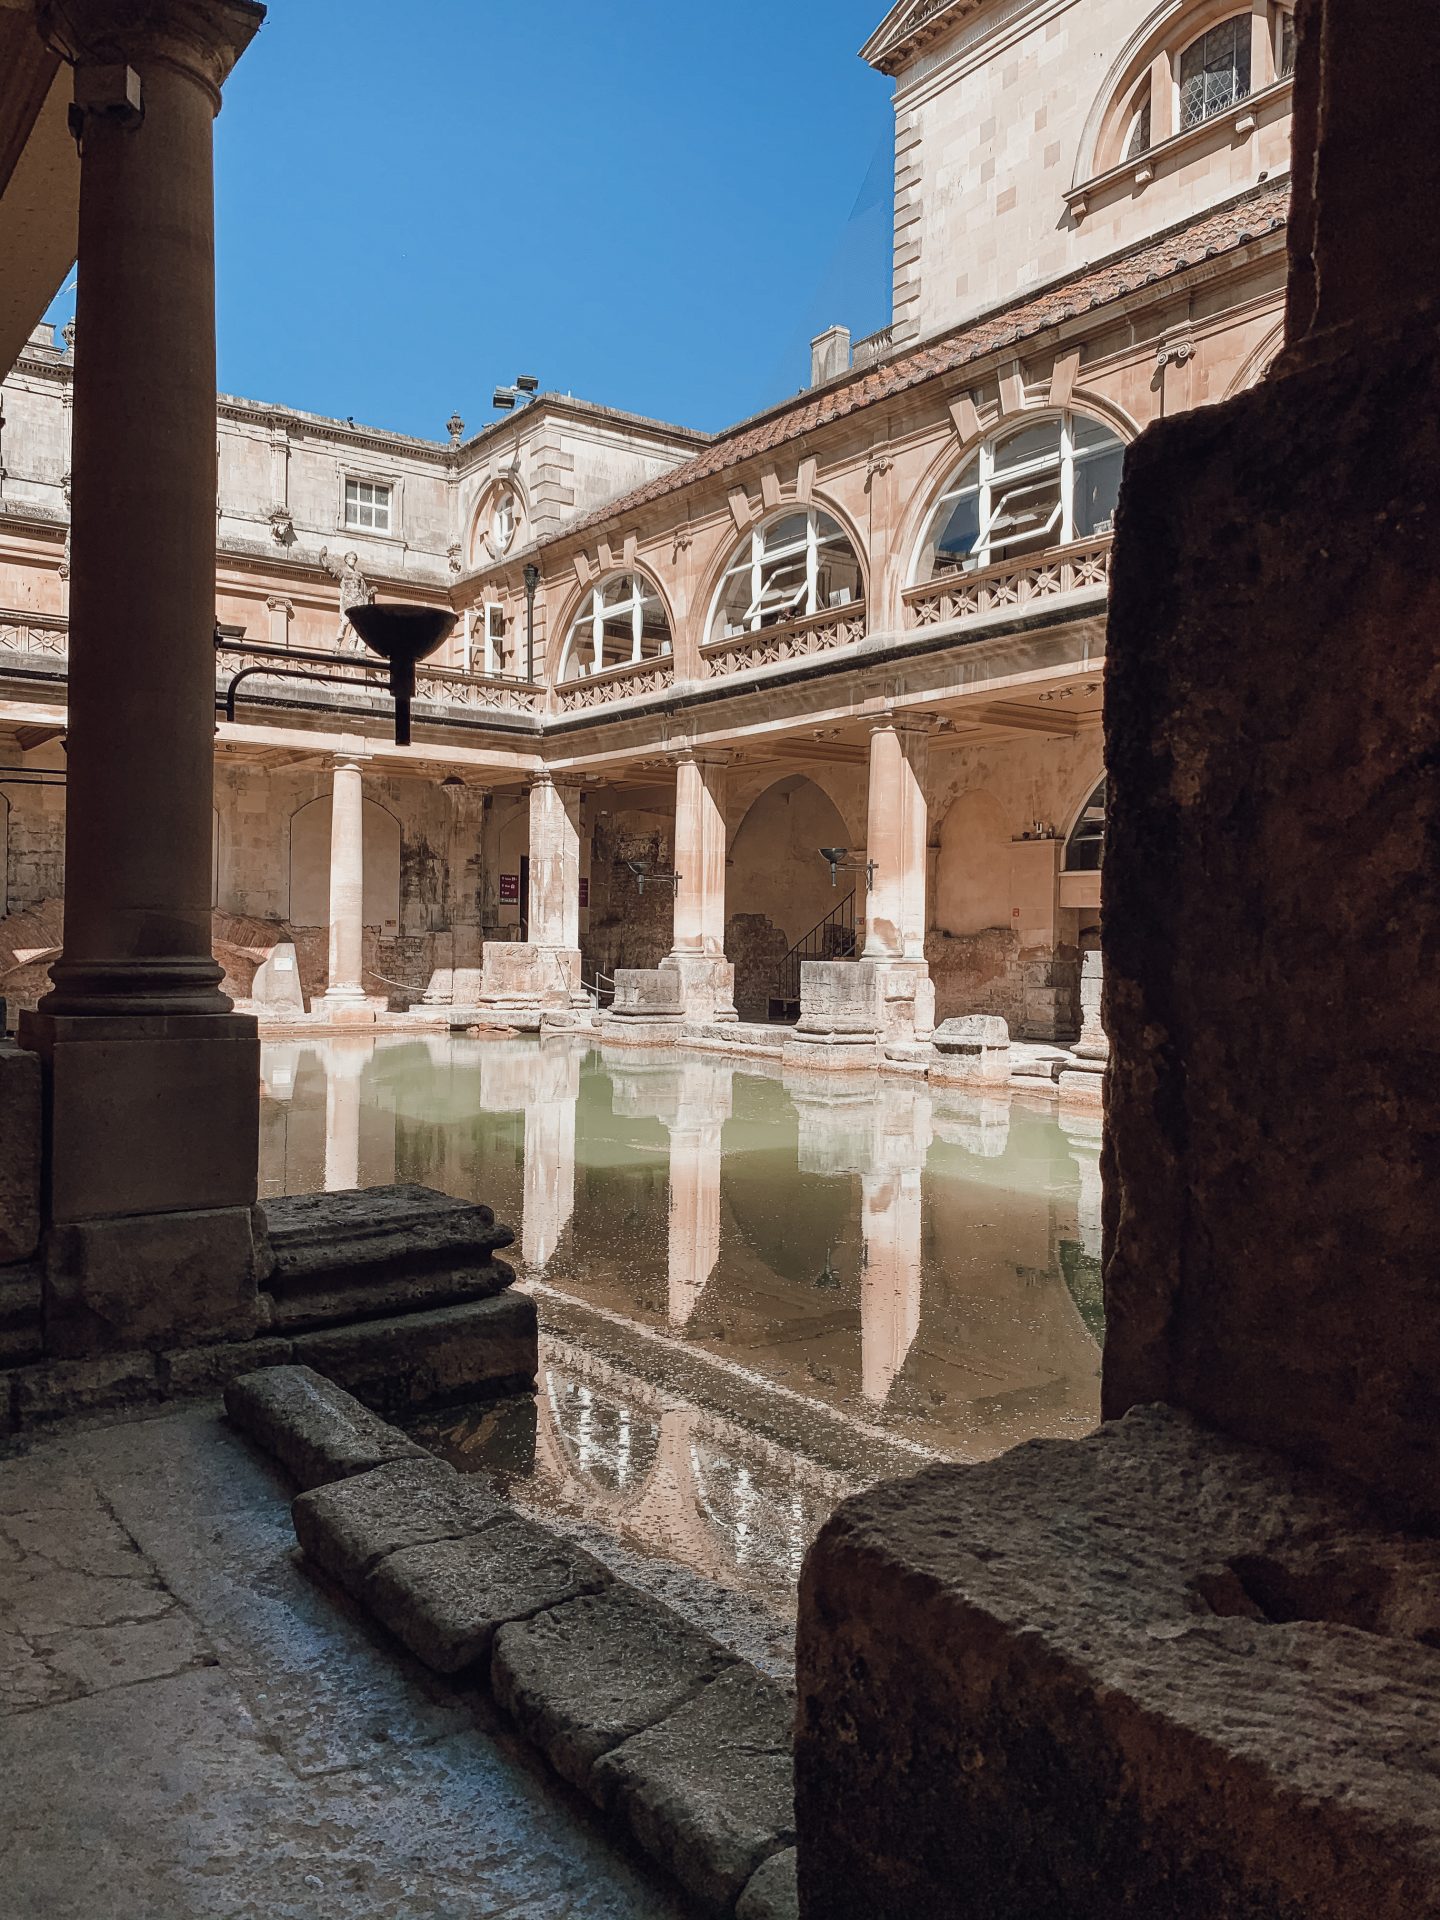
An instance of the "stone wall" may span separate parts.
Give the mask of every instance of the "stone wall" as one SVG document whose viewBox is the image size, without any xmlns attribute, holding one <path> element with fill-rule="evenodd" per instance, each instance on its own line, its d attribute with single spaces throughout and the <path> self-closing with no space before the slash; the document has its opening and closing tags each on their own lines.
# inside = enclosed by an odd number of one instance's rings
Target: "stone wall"
<svg viewBox="0 0 1440 1920">
<path fill-rule="evenodd" d="M 625 860 L 644 860 L 653 869 L 668 870 L 673 867 L 673 822 L 633 810 L 599 815 L 595 826 L 592 852 L 589 926 L 581 935 L 585 977 L 593 978 L 596 971 L 613 976 L 618 968 L 653 969 L 672 950 L 675 901 L 670 884 L 647 885 L 642 893 Z"/>
<path fill-rule="evenodd" d="M 737 913 L 728 918 L 725 935 L 725 953 L 735 970 L 734 1003 L 742 1020 L 766 1021 L 778 969 L 791 944 L 783 929 L 777 927 L 763 914 Z"/>
<path fill-rule="evenodd" d="M 1241 1436 L 1340 1471 L 1377 1490 L 1406 1518 L 1440 1525 L 1440 1325 L 1435 1274 L 1440 1232 L 1440 1081 L 1433 1050 L 1440 1014 L 1440 767 L 1434 736 L 1440 697 L 1440 388 L 1432 313 L 1146 436 L 1131 452 L 1122 504 L 1110 631 L 1106 713 L 1112 812 L 1105 875 L 1106 1022 L 1113 1042 L 1108 1160 L 1106 1412 L 1164 1399 Z"/>
</svg>

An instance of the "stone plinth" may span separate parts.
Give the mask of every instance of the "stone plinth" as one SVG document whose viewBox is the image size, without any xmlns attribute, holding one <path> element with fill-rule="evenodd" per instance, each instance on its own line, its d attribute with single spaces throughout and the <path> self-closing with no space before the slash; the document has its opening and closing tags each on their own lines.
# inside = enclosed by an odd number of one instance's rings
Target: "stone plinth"
<svg viewBox="0 0 1440 1920">
<path fill-rule="evenodd" d="M 898 1050 L 928 1040 L 934 1028 L 934 990 L 924 960 L 862 958 L 857 961 L 807 961 L 802 963 L 800 1013 L 794 1036 L 797 1042 L 866 1039 Z"/>
<path fill-rule="evenodd" d="M 295 943 L 286 941 L 276 944 L 255 971 L 251 983 L 248 1009 L 262 1019 L 288 1020 L 304 1014 L 304 1002 Z"/>
<path fill-rule="evenodd" d="M 588 999 L 581 986 L 581 952 L 577 947 L 544 947 L 526 942 L 485 942 L 478 1004 L 487 1013 L 520 1025 L 538 1024 L 542 1013 L 588 1006 Z"/>
<path fill-rule="evenodd" d="M 931 1043 L 939 1056 L 931 1070 L 931 1078 L 940 1084 L 985 1086 L 1008 1085 L 1010 1073 L 1009 1030 L 1003 1018 L 993 1015 L 968 1015 L 946 1019 L 935 1028 Z"/>
<path fill-rule="evenodd" d="M 1112 1920 L 1119 1912 L 1198 1920 L 1415 1920 L 1440 1914 L 1440 1660 L 1440 1543 L 1396 1540 L 1303 1473 L 1166 1409 L 1144 1408 L 1082 1442 L 1032 1442 L 982 1466 L 941 1466 L 843 1502 L 810 1551 L 801 1585 L 796 1783 L 802 1911 L 831 1920 Z"/>
<path fill-rule="evenodd" d="M 705 1024 L 738 1020 L 733 1002 L 734 967 L 722 958 L 700 954 L 671 954 L 655 969 L 620 969 L 615 976 L 615 994 L 610 1012 L 622 1019 L 687 1020 Z"/>
<path fill-rule="evenodd" d="M 1333 358 L 1274 377 L 1236 400 L 1151 429 L 1129 452 L 1114 568 L 1105 699 L 1110 803 L 1105 871 L 1106 1023 L 1111 1039 L 1105 1410 L 1168 1399 L 1236 1433 L 1356 1477 L 1411 1522 L 1440 1525 L 1440 1325 L 1434 1276 L 1440 1235 L 1440 1082 L 1429 1047 L 1440 1025 L 1440 774 L 1434 747 L 1440 593 L 1440 376 L 1433 314 L 1322 346 Z"/>
</svg>

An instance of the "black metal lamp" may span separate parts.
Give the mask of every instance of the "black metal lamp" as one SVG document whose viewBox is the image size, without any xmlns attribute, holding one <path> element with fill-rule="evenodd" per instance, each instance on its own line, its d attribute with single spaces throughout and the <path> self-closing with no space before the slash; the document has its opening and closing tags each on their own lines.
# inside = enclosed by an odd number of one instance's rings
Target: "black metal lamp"
<svg viewBox="0 0 1440 1920">
<path fill-rule="evenodd" d="M 820 855 L 830 866 L 832 889 L 836 887 L 838 873 L 865 873 L 867 891 L 873 890 L 874 880 L 879 864 L 872 860 L 863 860 L 858 857 L 851 858 L 849 848 L 820 848 Z"/>
<path fill-rule="evenodd" d="M 682 876 L 677 871 L 652 868 L 647 862 L 627 859 L 625 863 L 636 879 L 638 892 L 643 896 L 646 884 L 670 883 L 673 891 L 678 892 L 678 886 Z"/>
<path fill-rule="evenodd" d="M 407 603 L 374 603 L 349 607 L 346 616 L 366 646 L 386 660 L 389 666 L 389 686 L 395 702 L 395 744 L 408 746 L 411 741 L 411 704 L 415 690 L 416 663 L 432 655 L 453 628 L 455 616 L 450 609 Z"/>
</svg>

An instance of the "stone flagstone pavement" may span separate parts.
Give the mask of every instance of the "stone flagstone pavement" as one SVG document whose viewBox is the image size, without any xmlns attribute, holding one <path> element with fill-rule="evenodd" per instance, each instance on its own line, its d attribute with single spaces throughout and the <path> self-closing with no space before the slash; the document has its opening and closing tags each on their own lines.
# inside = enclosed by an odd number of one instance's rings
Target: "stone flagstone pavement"
<svg viewBox="0 0 1440 1920">
<path fill-rule="evenodd" d="M 298 1565 L 286 1484 L 209 1408 L 56 1435 L 0 1457 L 0 1907 L 7 1919 L 226 1920 L 480 1920 L 682 1920 L 686 1912 L 650 1871 L 610 1842 L 591 1811 L 526 1757 L 480 1697 L 435 1680 L 369 1627 L 335 1589 L 322 1588 Z"/>
</svg>

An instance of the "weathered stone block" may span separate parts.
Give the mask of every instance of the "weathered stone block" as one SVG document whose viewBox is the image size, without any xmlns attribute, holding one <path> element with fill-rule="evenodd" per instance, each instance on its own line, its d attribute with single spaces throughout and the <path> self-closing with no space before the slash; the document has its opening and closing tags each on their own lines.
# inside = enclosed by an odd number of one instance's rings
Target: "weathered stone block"
<svg viewBox="0 0 1440 1920">
<path fill-rule="evenodd" d="M 304 1364 L 266 1368 L 229 1383 L 225 1391 L 225 1407 L 231 1420 L 277 1457 L 303 1490 L 359 1474 L 396 1459 L 430 1459 L 422 1448 L 359 1404 L 352 1396 Z"/>
<path fill-rule="evenodd" d="M 628 1587 L 616 1585 L 499 1630 L 492 1655 L 491 1678 L 494 1694 L 560 1775 L 604 1806 L 594 1773 L 599 1756 L 673 1712 L 735 1661 L 734 1656 L 663 1604 Z"/>
<path fill-rule="evenodd" d="M 328 1376 L 380 1414 L 395 1414 L 414 1408 L 532 1388 L 538 1367 L 538 1317 L 533 1297 L 509 1292 L 457 1306 L 302 1334 L 292 1343 L 296 1360 Z"/>
<path fill-rule="evenodd" d="M 766 1860 L 755 1872 L 736 1905 L 736 1920 L 800 1920 L 795 1849 L 790 1848 Z"/>
<path fill-rule="evenodd" d="M 934 1078 L 942 1084 L 987 1086 L 1008 1084 L 1010 1073 L 1010 1041 L 1008 1024 L 997 1015 L 973 1014 L 946 1019 L 936 1027 L 932 1042 L 940 1057 L 932 1070 Z"/>
<path fill-rule="evenodd" d="M 270 1281 L 276 1326 L 297 1331 L 355 1316 L 400 1312 L 496 1294 L 513 1281 L 513 1270 L 492 1255 L 513 1242 L 513 1231 L 497 1223 L 490 1207 L 462 1201 L 416 1184 L 292 1196 L 267 1201 L 265 1211 L 273 1268 Z"/>
<path fill-rule="evenodd" d="M 363 1602 L 424 1665 L 440 1673 L 457 1674 L 485 1660 L 500 1626 L 603 1588 L 611 1578 L 605 1568 L 587 1553 L 523 1518 L 511 1516 L 475 1535 L 404 1549 L 385 1558 L 363 1582 Z"/>
<path fill-rule="evenodd" d="M 599 1759 L 594 1768 L 595 1791 L 624 1816 L 639 1843 L 712 1913 L 727 1915 L 763 1860 L 794 1842 L 794 1814 L 791 1746 L 793 1707 L 787 1690 L 746 1666 L 722 1673 L 690 1703 Z"/>
<path fill-rule="evenodd" d="M 1000 1915 L 1106 1920 L 1121 1912 L 1193 1920 L 1400 1920 L 1440 1914 L 1440 1661 L 1440 1543 L 1394 1540 L 1326 1487 L 1272 1456 L 1222 1438 L 1171 1409 L 1144 1408 L 1081 1442 L 1032 1442 L 981 1466 L 941 1466 L 843 1502 L 812 1547 L 801 1582 L 796 1767 L 800 1884 L 807 1910 L 833 1920 L 991 1920 Z"/>
<path fill-rule="evenodd" d="M 620 969 L 614 974 L 615 988 L 610 1013 L 615 1016 L 652 1018 L 665 1017 L 681 1018 L 684 1011 L 681 981 L 675 971 Z"/>
<path fill-rule="evenodd" d="M 40 1232 L 42 1117 L 41 1065 L 37 1055 L 0 1041 L 0 1265 L 29 1259 L 38 1247 Z"/>
<path fill-rule="evenodd" d="M 1440 1077 L 1420 1036 L 1440 1031 L 1440 769 L 1435 758 L 1436 634 L 1440 629 L 1440 369 L 1431 312 L 1355 339 L 1343 354 L 1264 382 L 1234 400 L 1155 427 L 1128 451 L 1109 625 L 1106 710 L 1110 803 L 1105 871 L 1105 1009 L 1112 1050 L 1108 1184 L 1106 1411 L 1158 1399 L 1375 1488 L 1408 1523 L 1440 1526 L 1440 1328 L 1434 1274 L 1440 1234 Z M 1236 636 L 1216 676 L 1215 634 Z"/>
<path fill-rule="evenodd" d="M 367 1574 L 392 1552 L 476 1533 L 510 1514 L 510 1508 L 482 1479 L 460 1474 L 439 1459 L 404 1459 L 352 1478 L 300 1493 L 291 1508 L 298 1541 L 308 1556 L 358 1599 Z"/>
<path fill-rule="evenodd" d="M 44 1242 L 44 1310 L 46 1351 L 58 1357 L 75 1358 L 138 1347 L 170 1347 L 186 1341 L 246 1340 L 258 1331 L 262 1315 L 256 1281 L 262 1228 L 257 1209 L 239 1207 L 69 1222 L 50 1227 Z"/>
</svg>

